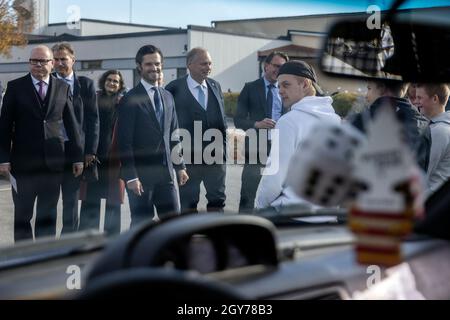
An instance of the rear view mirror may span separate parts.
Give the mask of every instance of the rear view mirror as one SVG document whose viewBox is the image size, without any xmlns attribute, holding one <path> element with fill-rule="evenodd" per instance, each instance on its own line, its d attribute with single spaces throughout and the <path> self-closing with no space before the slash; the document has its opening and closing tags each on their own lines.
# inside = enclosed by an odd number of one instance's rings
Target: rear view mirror
<svg viewBox="0 0 450 320">
<path fill-rule="evenodd" d="M 365 20 L 350 21 L 339 22 L 331 28 L 325 41 L 320 63 L 322 71 L 329 75 L 369 79 L 386 79 L 401 80 L 407 82 L 450 82 L 450 26 L 442 25 L 407 22 L 385 22 L 380 29 L 369 30 Z"/>
</svg>

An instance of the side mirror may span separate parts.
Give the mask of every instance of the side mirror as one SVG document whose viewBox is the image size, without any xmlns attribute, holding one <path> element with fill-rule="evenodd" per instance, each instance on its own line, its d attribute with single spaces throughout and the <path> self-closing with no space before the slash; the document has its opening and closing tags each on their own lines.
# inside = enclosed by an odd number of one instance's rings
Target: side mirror
<svg viewBox="0 0 450 320">
<path fill-rule="evenodd" d="M 346 76 L 354 78 L 390 80 L 399 80 L 407 82 L 436 82 L 440 83 L 450 81 L 450 28 L 449 24 L 428 24 L 423 22 L 401 21 L 384 22 L 380 29 L 368 29 L 365 19 L 352 21 L 339 22 L 329 29 L 320 60 L 321 70 L 325 73 L 332 76 Z"/>
</svg>

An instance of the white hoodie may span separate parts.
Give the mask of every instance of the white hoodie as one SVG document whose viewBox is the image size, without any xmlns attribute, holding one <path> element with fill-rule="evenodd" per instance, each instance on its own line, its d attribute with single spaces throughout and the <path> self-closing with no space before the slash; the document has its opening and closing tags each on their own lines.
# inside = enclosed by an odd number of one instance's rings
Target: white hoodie
<svg viewBox="0 0 450 320">
<path fill-rule="evenodd" d="M 255 200 L 255 207 L 259 208 L 287 206 L 295 204 L 307 204 L 315 208 L 315 206 L 298 197 L 291 189 L 284 186 L 283 184 L 288 173 L 288 167 L 290 160 L 297 148 L 301 148 L 301 145 L 307 136 L 311 133 L 311 129 L 318 123 L 324 121 L 329 121 L 335 123 L 341 123 L 340 117 L 335 112 L 332 106 L 332 97 L 327 97 L 307 96 L 292 106 L 291 111 L 282 116 L 277 123 L 275 127 L 279 134 L 279 139 L 273 139 L 271 150 L 265 169 L 258 188 Z"/>
</svg>

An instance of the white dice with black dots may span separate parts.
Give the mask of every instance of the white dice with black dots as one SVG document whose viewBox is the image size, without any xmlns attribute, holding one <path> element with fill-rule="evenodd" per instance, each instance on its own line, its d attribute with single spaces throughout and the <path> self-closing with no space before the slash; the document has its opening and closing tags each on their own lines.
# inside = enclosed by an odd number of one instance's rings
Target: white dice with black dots
<svg viewBox="0 0 450 320">
<path fill-rule="evenodd" d="M 335 206 L 342 204 L 346 201 L 354 198 L 359 190 L 364 187 L 355 181 L 352 176 L 353 168 L 353 159 L 354 151 L 366 142 L 365 136 L 359 131 L 351 125 L 344 123 L 340 125 L 326 123 L 322 123 L 317 125 L 298 147 L 290 162 L 286 183 L 289 186 L 302 198 L 315 204 L 326 207 Z"/>
</svg>

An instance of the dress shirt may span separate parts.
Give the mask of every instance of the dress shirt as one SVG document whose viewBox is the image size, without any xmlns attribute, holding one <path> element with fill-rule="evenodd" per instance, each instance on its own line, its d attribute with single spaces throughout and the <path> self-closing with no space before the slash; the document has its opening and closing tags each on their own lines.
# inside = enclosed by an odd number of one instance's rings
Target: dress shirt
<svg viewBox="0 0 450 320">
<path fill-rule="evenodd" d="M 56 74 L 58 79 L 64 80 L 67 84 L 69 84 L 71 89 L 71 93 L 73 94 L 74 86 L 74 74 L 73 72 L 67 77 L 63 77 L 58 74 Z"/>
<path fill-rule="evenodd" d="M 199 83 L 192 78 L 191 75 L 188 75 L 187 79 L 187 83 L 190 91 L 197 101 L 201 104 L 199 101 L 199 97 L 198 86 L 200 85 L 204 93 L 205 99 L 205 106 L 209 105 L 208 104 L 208 93 L 207 84 L 205 80 L 201 83 Z"/>
<path fill-rule="evenodd" d="M 33 83 L 34 86 L 37 92 L 39 92 L 39 87 L 40 89 L 39 83 L 42 81 L 44 83 L 43 88 L 42 87 L 44 98 L 46 95 L 48 90 L 50 78 L 50 76 L 49 76 L 45 79 L 39 80 L 35 78 L 31 75 L 31 76 Z"/>
</svg>

